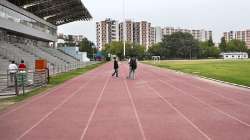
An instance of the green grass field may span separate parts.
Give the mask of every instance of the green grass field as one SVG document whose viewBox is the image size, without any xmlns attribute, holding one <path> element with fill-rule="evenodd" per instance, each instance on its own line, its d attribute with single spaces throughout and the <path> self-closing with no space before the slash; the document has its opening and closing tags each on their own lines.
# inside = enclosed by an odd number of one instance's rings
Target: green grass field
<svg viewBox="0 0 250 140">
<path fill-rule="evenodd" d="M 99 66 L 104 63 L 97 63 L 99 64 L 95 64 L 87 66 L 83 68 L 77 69 L 69 72 L 63 73 L 60 74 L 55 76 L 51 77 L 50 82 L 48 85 L 43 87 L 37 88 L 29 92 L 24 94 L 24 95 L 17 96 L 1 99 L 0 100 L 0 111 L 13 104 L 17 103 L 33 96 L 44 92 L 49 90 L 54 87 L 63 83 L 66 81 L 71 79 L 75 77 L 85 73 Z"/>
<path fill-rule="evenodd" d="M 190 60 L 166 60 L 156 64 L 153 64 L 153 61 L 145 61 L 143 62 L 149 64 L 163 68 L 166 68 L 193 74 L 224 81 L 238 84 L 248 86 L 250 87 L 250 61 L 249 59 L 247 60 Z"/>
</svg>

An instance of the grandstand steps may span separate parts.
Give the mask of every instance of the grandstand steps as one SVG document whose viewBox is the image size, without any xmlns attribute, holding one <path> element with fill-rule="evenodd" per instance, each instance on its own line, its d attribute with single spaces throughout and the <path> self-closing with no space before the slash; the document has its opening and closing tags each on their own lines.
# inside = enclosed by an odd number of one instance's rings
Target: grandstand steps
<svg viewBox="0 0 250 140">
<path fill-rule="evenodd" d="M 55 57 L 62 60 L 63 61 L 67 63 L 72 63 L 72 61 L 71 61 L 66 58 L 61 56 L 61 54 L 59 54 L 57 50 L 52 48 L 44 47 L 38 47 L 45 52 L 46 52 Z"/>
<path fill-rule="evenodd" d="M 11 60 L 13 60 L 17 62 L 15 63 L 20 63 L 21 60 L 24 60 L 26 65 L 28 69 L 33 70 L 34 68 L 34 62 L 36 58 L 35 57 L 35 56 L 23 51 L 23 50 L 17 47 L 12 44 L 5 43 L 1 43 L 0 47 L 2 51 L 1 55 L 5 57 L 4 58 Z"/>
<path fill-rule="evenodd" d="M 55 65 L 59 65 L 57 64 L 61 65 L 59 64 L 63 65 L 67 64 L 67 63 L 60 59 L 49 54 L 38 47 L 33 46 L 29 45 L 29 46 L 27 45 L 19 44 L 19 48 L 20 47 L 25 50 L 31 53 L 39 58 L 44 59 L 48 61 L 48 63 Z"/>
<path fill-rule="evenodd" d="M 78 61 L 80 61 L 80 60 L 72 56 L 60 49 L 57 50 L 64 54 L 68 56 L 73 58 L 74 59 Z"/>
<path fill-rule="evenodd" d="M 0 56 L 0 66 L 1 64 L 0 70 L 0 74 L 6 74 L 7 72 L 8 66 L 10 63 L 11 62 L 7 59 L 6 59 L 2 56 Z"/>
<path fill-rule="evenodd" d="M 76 59 L 60 51 L 60 50 L 47 47 L 40 47 L 40 48 L 48 53 L 61 59 L 67 62 L 72 63 L 76 63 L 80 61 Z"/>
</svg>

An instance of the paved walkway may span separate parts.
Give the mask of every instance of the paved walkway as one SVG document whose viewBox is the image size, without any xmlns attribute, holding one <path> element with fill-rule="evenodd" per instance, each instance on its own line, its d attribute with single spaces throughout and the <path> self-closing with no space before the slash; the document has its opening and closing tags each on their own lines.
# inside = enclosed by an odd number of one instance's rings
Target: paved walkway
<svg viewBox="0 0 250 140">
<path fill-rule="evenodd" d="M 243 89 L 214 83 L 189 76 L 155 68 L 154 67 L 140 64 L 137 74 L 136 80 L 126 80 L 128 69 L 126 64 L 120 65 L 120 78 L 115 78 L 110 76 L 112 71 L 112 64 L 108 63 L 86 74 L 73 79 L 57 87 L 46 93 L 34 97 L 24 102 L 10 108 L 0 113 L 0 139 L 3 140 L 250 140 L 250 90 Z"/>
</svg>

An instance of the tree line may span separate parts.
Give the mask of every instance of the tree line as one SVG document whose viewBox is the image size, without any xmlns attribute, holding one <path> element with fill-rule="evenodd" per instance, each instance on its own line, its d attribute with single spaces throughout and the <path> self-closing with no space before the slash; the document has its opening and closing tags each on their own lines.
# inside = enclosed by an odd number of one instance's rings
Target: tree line
<svg viewBox="0 0 250 140">
<path fill-rule="evenodd" d="M 250 51 L 247 47 L 245 42 L 240 40 L 230 40 L 228 43 L 223 36 L 221 39 L 221 42 L 218 47 L 216 47 L 211 37 L 208 41 L 198 41 L 189 33 L 176 32 L 170 35 L 163 36 L 162 41 L 152 46 L 147 50 L 144 46 L 138 44 L 128 43 L 125 44 L 126 57 L 135 56 L 139 59 L 149 59 L 153 56 L 161 56 L 161 59 L 198 59 L 215 58 L 219 58 L 221 52 L 246 52 L 250 53 Z M 102 54 L 107 57 L 111 54 L 123 59 L 123 42 L 117 42 L 115 41 L 105 45 L 104 49 L 102 50 Z M 94 53 L 95 55 L 98 50 L 94 47 L 94 43 L 90 41 L 85 37 L 80 43 L 79 47 L 81 51 L 88 53 L 88 57 L 92 58 Z"/>
<path fill-rule="evenodd" d="M 136 44 L 132 44 L 126 43 L 126 56 L 136 56 L 140 59 L 149 59 L 153 56 L 161 56 L 162 59 L 198 59 L 215 58 L 219 58 L 221 52 L 250 52 L 247 48 L 245 42 L 244 42 L 240 40 L 232 40 L 228 42 L 227 43 L 224 37 L 221 40 L 221 44 L 220 42 L 219 47 L 216 47 L 211 37 L 208 41 L 200 41 L 196 40 L 190 33 L 187 33 L 177 32 L 170 35 L 165 35 L 162 40 L 162 41 L 152 46 L 147 50 L 143 46 Z M 114 54 L 121 58 L 123 58 L 123 43 L 121 42 L 113 42 L 105 45 L 105 49 L 102 51 L 106 54 Z"/>
</svg>

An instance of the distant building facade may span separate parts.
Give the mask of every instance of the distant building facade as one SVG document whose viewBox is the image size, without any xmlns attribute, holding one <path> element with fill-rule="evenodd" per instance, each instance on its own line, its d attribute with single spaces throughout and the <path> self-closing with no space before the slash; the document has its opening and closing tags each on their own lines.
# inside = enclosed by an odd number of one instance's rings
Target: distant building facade
<svg viewBox="0 0 250 140">
<path fill-rule="evenodd" d="M 147 22 L 148 21 L 134 22 L 130 20 L 126 20 L 126 21 L 119 24 L 119 31 L 120 37 L 119 41 L 121 41 L 125 40 L 125 42 L 131 43 L 138 44 L 142 45 L 146 47 L 147 50 L 150 45 L 150 29 L 151 23 Z M 125 33 L 122 31 L 125 29 Z M 125 24 L 125 28 L 124 27 Z M 126 37 L 123 37 L 124 36 Z"/>
<path fill-rule="evenodd" d="M 105 44 L 111 43 L 113 41 L 124 41 L 125 39 L 125 42 L 139 44 L 145 46 L 147 49 L 150 45 L 150 29 L 151 23 L 150 23 L 146 21 L 135 22 L 131 20 L 126 20 L 125 22 L 121 22 L 119 23 L 118 21 L 109 19 L 104 20 L 106 21 L 101 21 L 96 23 L 96 37 L 97 41 L 96 43 L 98 48 L 101 49 L 105 46 Z"/>
<path fill-rule="evenodd" d="M 71 43 L 77 45 L 75 46 L 79 46 L 81 41 L 85 38 L 83 35 L 66 35 L 62 33 L 58 33 L 57 38 L 57 42 L 58 44 Z M 62 43 L 63 42 L 65 43 Z"/>
<path fill-rule="evenodd" d="M 105 46 L 105 44 L 111 43 L 113 41 L 119 41 L 119 26 L 118 21 L 109 19 L 107 19 L 104 21 L 96 22 L 96 36 L 97 44 L 96 42 L 98 49 L 102 50 L 101 49 Z"/>
<path fill-rule="evenodd" d="M 185 29 L 170 27 L 166 27 L 162 29 L 162 34 L 165 35 L 170 35 L 177 32 L 188 33 L 193 34 L 191 35 L 195 38 L 194 39 L 201 41 L 208 41 L 210 37 L 211 38 L 213 37 L 212 32 L 213 31 L 202 30 L 204 29 L 200 30 L 197 30 Z"/>
<path fill-rule="evenodd" d="M 240 40 L 245 42 L 248 49 L 250 49 L 250 30 L 247 30 L 243 31 L 234 31 L 224 32 L 223 35 L 225 38 L 225 39 L 227 42 L 232 40 L 235 39 Z"/>
<path fill-rule="evenodd" d="M 101 49 L 105 46 L 105 44 L 111 43 L 113 41 L 124 41 L 130 43 L 143 45 L 146 49 L 155 44 L 161 42 L 164 35 L 170 35 L 177 32 L 189 33 L 193 35 L 194 38 L 200 41 L 208 41 L 210 37 L 211 39 L 212 37 L 212 31 L 200 30 L 180 29 L 181 28 L 167 27 L 162 28 L 160 27 L 151 27 L 151 23 L 146 21 L 142 21 L 136 22 L 131 20 L 127 20 L 123 22 L 118 23 L 118 21 L 109 19 L 104 20 L 106 21 L 101 21 L 96 23 L 96 29 L 97 43 L 96 43 L 98 48 Z"/>
<path fill-rule="evenodd" d="M 151 46 L 154 44 L 161 42 L 163 37 L 163 31 L 161 27 L 151 27 L 150 38 L 150 42 Z"/>
</svg>

